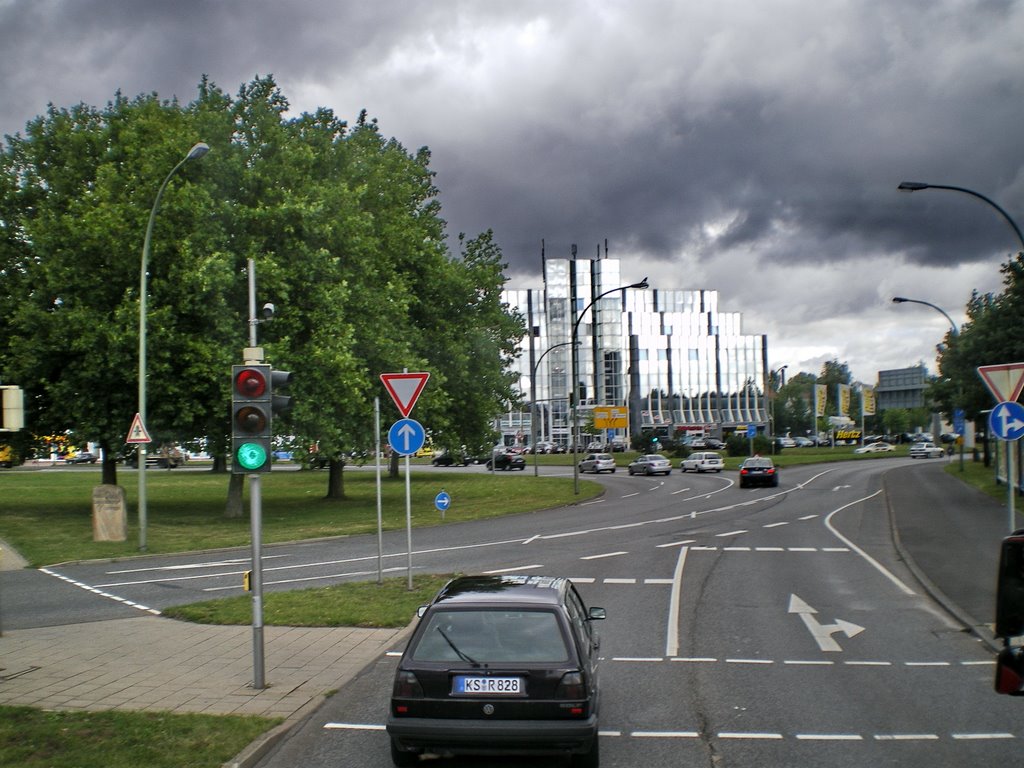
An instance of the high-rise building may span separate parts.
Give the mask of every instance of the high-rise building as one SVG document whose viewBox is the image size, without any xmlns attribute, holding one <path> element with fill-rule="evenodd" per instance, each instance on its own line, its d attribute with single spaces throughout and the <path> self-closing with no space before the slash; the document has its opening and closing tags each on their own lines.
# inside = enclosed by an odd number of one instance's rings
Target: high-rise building
<svg viewBox="0 0 1024 768">
<path fill-rule="evenodd" d="M 628 408 L 628 426 L 593 436 L 603 442 L 651 431 L 673 438 L 684 432 L 719 437 L 754 424 L 761 433 L 768 427 L 767 380 L 767 336 L 743 334 L 740 313 L 719 311 L 717 290 L 680 290 L 659 286 L 664 277 L 652 279 L 650 289 L 630 288 L 619 290 L 624 284 L 618 259 L 545 259 L 543 288 L 504 291 L 503 300 L 523 314 L 527 330 L 516 365 L 524 403 L 503 416 L 500 425 L 506 444 L 548 441 L 568 446 L 572 439 L 571 396 L 575 387 L 578 429 L 585 432 L 593 406 L 619 406 Z M 576 328 L 575 361 L 572 339 Z"/>
</svg>

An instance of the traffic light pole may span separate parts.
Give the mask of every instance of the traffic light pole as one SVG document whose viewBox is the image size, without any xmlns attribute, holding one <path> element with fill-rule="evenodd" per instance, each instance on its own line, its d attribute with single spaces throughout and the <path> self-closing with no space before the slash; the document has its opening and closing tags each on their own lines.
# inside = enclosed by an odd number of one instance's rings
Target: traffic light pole
<svg viewBox="0 0 1024 768">
<path fill-rule="evenodd" d="M 263 591 L 261 547 L 262 521 L 261 476 L 255 472 L 249 475 L 250 489 L 250 510 L 252 549 L 251 559 L 252 617 L 253 663 L 253 689 L 265 689 L 264 637 L 263 630 Z M 254 351 L 257 347 L 256 288 L 254 259 L 249 258 L 248 263 L 249 335 L 250 350 L 246 350 L 245 356 L 259 357 L 258 363 L 263 363 L 262 354 L 257 355 Z"/>
</svg>

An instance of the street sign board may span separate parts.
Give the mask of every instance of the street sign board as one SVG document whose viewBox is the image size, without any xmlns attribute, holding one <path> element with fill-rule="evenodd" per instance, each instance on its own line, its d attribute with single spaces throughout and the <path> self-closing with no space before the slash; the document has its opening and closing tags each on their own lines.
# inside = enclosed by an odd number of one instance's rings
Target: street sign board
<svg viewBox="0 0 1024 768">
<path fill-rule="evenodd" d="M 595 406 L 593 409 L 594 427 L 598 429 L 611 429 L 628 428 L 628 409 L 625 407 L 613 406 Z"/>
<path fill-rule="evenodd" d="M 1004 401 L 998 404 L 991 412 L 989 418 L 989 424 L 991 432 L 996 438 L 1006 441 L 1014 441 L 1024 437 L 1024 406 L 1015 402 Z"/>
<path fill-rule="evenodd" d="M 443 512 L 449 508 L 451 504 L 451 496 L 445 491 L 441 491 L 436 495 L 434 502 L 437 510 Z"/>
<path fill-rule="evenodd" d="M 753 424 L 747 424 L 746 434 L 748 438 L 756 437 L 757 433 L 757 426 Z"/>
<path fill-rule="evenodd" d="M 131 425 L 126 442 L 129 444 L 147 444 L 152 442 L 151 438 L 146 429 L 142 421 L 140 413 L 136 413 Z"/>
<path fill-rule="evenodd" d="M 400 455 L 407 456 L 415 453 L 421 449 L 425 442 L 425 430 L 419 422 L 411 419 L 400 419 L 391 426 L 388 433 L 388 442 L 392 449 Z"/>
<path fill-rule="evenodd" d="M 990 391 L 998 402 L 1014 402 L 1018 400 L 1024 386 L 1024 362 L 983 366 L 976 369 Z"/>
<path fill-rule="evenodd" d="M 402 373 L 386 373 L 380 374 L 380 378 L 402 416 L 408 417 L 422 392 L 429 377 L 430 372 L 404 372 Z"/>
</svg>

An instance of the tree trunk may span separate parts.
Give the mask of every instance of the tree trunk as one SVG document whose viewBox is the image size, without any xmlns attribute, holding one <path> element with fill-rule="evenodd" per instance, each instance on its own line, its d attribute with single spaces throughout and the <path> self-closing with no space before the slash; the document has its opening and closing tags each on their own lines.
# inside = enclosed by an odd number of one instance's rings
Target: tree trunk
<svg viewBox="0 0 1024 768">
<path fill-rule="evenodd" d="M 115 459 L 110 455 L 108 451 L 103 451 L 102 474 L 102 478 L 101 482 L 105 485 L 117 485 L 117 464 Z"/>
<path fill-rule="evenodd" d="M 345 464 L 343 460 L 333 458 L 329 461 L 328 470 L 328 490 L 325 498 L 335 500 L 345 500 L 343 471 Z"/>
<path fill-rule="evenodd" d="M 399 479 L 399 454 L 395 452 L 392 452 L 389 459 L 388 474 L 391 479 Z"/>
<path fill-rule="evenodd" d="M 227 501 L 224 516 L 226 518 L 233 519 L 242 518 L 244 515 L 243 494 L 245 474 L 231 474 L 229 484 Z"/>
</svg>

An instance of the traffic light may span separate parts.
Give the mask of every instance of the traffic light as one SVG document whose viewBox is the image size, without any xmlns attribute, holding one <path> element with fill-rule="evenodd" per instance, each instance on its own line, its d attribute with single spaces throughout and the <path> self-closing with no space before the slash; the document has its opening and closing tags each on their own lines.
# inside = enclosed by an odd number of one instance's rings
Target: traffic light
<svg viewBox="0 0 1024 768">
<path fill-rule="evenodd" d="M 279 390 L 284 389 L 292 383 L 293 377 L 290 372 L 275 370 L 271 370 L 271 404 L 273 414 L 278 415 L 285 413 L 291 409 L 293 402 L 293 398 L 289 395 L 281 394 Z"/>
<path fill-rule="evenodd" d="M 232 369 L 232 474 L 241 474 L 267 472 L 271 469 L 272 406 L 272 384 L 271 367 L 267 365 L 234 365 Z"/>
</svg>

